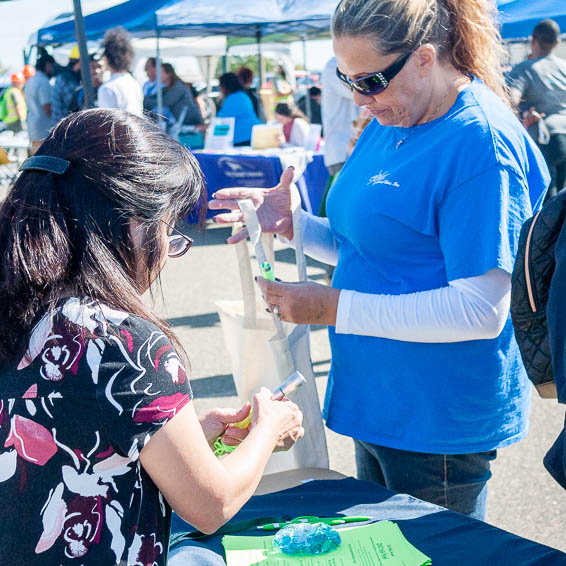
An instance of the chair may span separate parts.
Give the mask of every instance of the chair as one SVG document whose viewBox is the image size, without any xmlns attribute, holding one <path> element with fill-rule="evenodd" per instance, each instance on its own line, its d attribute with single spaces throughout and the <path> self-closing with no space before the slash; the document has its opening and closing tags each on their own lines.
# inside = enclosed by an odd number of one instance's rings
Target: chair
<svg viewBox="0 0 566 566">
<path fill-rule="evenodd" d="M 190 107 L 186 106 L 182 108 L 182 109 L 177 119 L 173 125 L 169 130 L 169 135 L 178 141 L 179 141 L 179 135 L 189 108 Z"/>
</svg>

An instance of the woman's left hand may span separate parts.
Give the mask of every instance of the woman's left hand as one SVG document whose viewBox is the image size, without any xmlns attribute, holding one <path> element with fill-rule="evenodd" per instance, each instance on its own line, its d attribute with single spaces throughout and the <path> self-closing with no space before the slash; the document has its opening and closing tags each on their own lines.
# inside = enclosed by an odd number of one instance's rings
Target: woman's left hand
<svg viewBox="0 0 566 566">
<path fill-rule="evenodd" d="M 318 324 L 330 326 L 335 326 L 340 291 L 334 288 L 308 281 L 295 283 L 276 282 L 258 277 L 257 282 L 262 292 L 263 297 L 272 312 L 276 312 L 282 320 L 299 324 Z"/>
<path fill-rule="evenodd" d="M 205 436 L 210 445 L 220 436 L 226 445 L 237 445 L 245 439 L 249 431 L 248 427 L 241 429 L 232 425 L 244 420 L 248 416 L 252 406 L 248 403 L 238 410 L 230 408 L 219 408 L 213 409 L 199 419 Z"/>
</svg>

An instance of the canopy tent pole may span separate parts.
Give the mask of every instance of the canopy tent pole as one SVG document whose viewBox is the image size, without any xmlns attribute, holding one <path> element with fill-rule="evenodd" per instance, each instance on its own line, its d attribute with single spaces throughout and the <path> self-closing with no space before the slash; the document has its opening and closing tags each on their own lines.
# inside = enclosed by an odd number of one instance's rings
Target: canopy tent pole
<svg viewBox="0 0 566 566">
<path fill-rule="evenodd" d="M 90 63 L 86 40 L 84 22 L 81 4 L 81 0 L 73 0 L 74 8 L 75 32 L 79 48 L 81 77 L 84 91 L 84 108 L 92 108 L 94 105 L 94 94 L 90 71 Z"/>
<path fill-rule="evenodd" d="M 303 56 L 303 65 L 305 72 L 305 77 L 306 85 L 307 89 L 305 97 L 306 105 L 306 113 L 310 123 L 312 121 L 312 107 L 311 100 L 308 83 L 308 76 L 307 55 L 306 40 L 306 36 L 303 36 L 302 40 Z"/>
<path fill-rule="evenodd" d="M 157 15 L 155 15 L 155 26 L 156 48 L 156 70 L 157 104 L 158 122 L 161 128 L 164 130 L 163 113 L 163 97 L 161 77 L 161 68 L 160 45 L 160 31 L 157 22 Z"/>
<path fill-rule="evenodd" d="M 257 58 L 258 72 L 259 86 L 258 91 L 262 88 L 263 82 L 263 66 L 261 46 L 261 28 L 258 26 L 256 33 L 257 48 L 258 48 L 257 54 L 258 60 Z"/>
</svg>

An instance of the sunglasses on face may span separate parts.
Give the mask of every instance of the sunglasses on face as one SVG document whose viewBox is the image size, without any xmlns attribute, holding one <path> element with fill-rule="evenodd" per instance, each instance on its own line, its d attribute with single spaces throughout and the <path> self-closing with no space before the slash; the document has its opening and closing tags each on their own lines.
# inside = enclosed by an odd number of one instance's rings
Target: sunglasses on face
<svg viewBox="0 0 566 566">
<path fill-rule="evenodd" d="M 341 72 L 337 66 L 336 71 L 337 77 L 351 89 L 354 89 L 362 95 L 371 96 L 378 95 L 386 89 L 393 78 L 401 71 L 405 64 L 412 54 L 412 52 L 407 53 L 382 71 L 369 74 L 353 80 L 348 77 Z"/>
<path fill-rule="evenodd" d="M 168 256 L 171 258 L 177 258 L 183 256 L 191 247 L 193 243 L 193 239 L 185 235 L 178 230 L 174 227 L 163 221 L 163 223 L 171 229 L 175 234 L 168 235 Z"/>
</svg>

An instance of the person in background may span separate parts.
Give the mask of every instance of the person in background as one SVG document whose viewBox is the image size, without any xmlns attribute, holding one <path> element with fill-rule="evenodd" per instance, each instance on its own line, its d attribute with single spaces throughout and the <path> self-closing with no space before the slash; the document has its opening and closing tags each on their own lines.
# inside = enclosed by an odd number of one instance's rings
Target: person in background
<svg viewBox="0 0 566 566">
<path fill-rule="evenodd" d="M 353 132 L 351 137 L 347 146 L 346 153 L 347 157 L 351 154 L 361 135 L 365 129 L 371 122 L 373 118 L 370 112 L 367 108 L 363 107 L 360 112 L 357 119 L 353 122 Z"/>
<path fill-rule="evenodd" d="M 173 227 L 198 204 L 205 183 L 195 157 L 149 120 L 118 110 L 88 109 L 64 118 L 37 152 L 44 160 L 28 161 L 1 206 L 0 221 L 0 404 L 3 413 L 0 434 L 0 500 L 9 520 L 0 531 L 1 564 L 32 564 L 101 566 L 135 564 L 162 566 L 166 565 L 172 510 L 202 532 L 212 533 L 235 514 L 254 493 L 273 450 L 289 448 L 304 434 L 301 411 L 292 401 L 272 401 L 271 392 L 263 387 L 254 397 L 250 426 L 242 431 L 233 425 L 250 415 L 249 403 L 238 410 L 218 408 L 197 417 L 181 344 L 168 325 L 141 298 L 167 262 L 187 253 L 193 241 Z M 219 460 L 212 450 L 218 436 L 237 449 Z"/>
<path fill-rule="evenodd" d="M 300 98 L 297 104 L 298 109 L 308 118 L 307 97 L 308 95 L 310 98 L 310 124 L 322 124 L 321 104 L 322 92 L 320 88 L 312 85 L 308 90 L 307 94 Z"/>
<path fill-rule="evenodd" d="M 219 83 L 222 100 L 222 105 L 220 109 L 217 113 L 217 116 L 223 118 L 231 117 L 235 118 L 234 137 L 234 146 L 250 145 L 251 135 L 253 126 L 262 123 L 254 111 L 252 103 L 249 96 L 245 93 L 243 84 L 235 73 L 225 73 L 219 79 Z"/>
<path fill-rule="evenodd" d="M 511 109 L 501 68 L 503 49 L 496 23 L 496 6 L 491 0 L 340 0 L 331 23 L 337 77 L 352 90 L 354 103 L 369 110 L 374 119 L 365 129 L 329 193 L 326 219 L 301 212 L 306 252 L 316 259 L 336 265 L 331 287 L 311 282 L 289 283 L 257 279 L 269 308 L 285 322 L 328 325 L 332 359 L 323 412 L 328 428 L 354 439 L 358 477 L 481 520 L 485 518 L 488 479 L 497 450 L 522 440 L 527 434 L 532 388 L 523 368 L 509 315 L 511 276 L 521 225 L 540 207 L 550 178 L 543 156 Z M 256 205 L 263 232 L 276 232 L 292 242 L 293 232 L 288 171 L 275 189 L 221 189 L 209 203 L 211 209 L 233 209 L 214 218 L 218 222 L 240 222 L 236 199 L 250 198 Z M 233 244 L 247 235 L 244 229 L 228 239 Z"/>
<path fill-rule="evenodd" d="M 276 103 L 280 103 L 284 102 L 290 104 L 294 103 L 292 97 L 294 91 L 286 71 L 283 64 L 279 63 L 277 71 L 272 80 L 272 87 Z"/>
<path fill-rule="evenodd" d="M 329 172 L 329 176 L 321 203 L 319 216 L 326 217 L 326 202 L 329 191 L 338 174 L 347 158 L 347 147 L 353 133 L 353 124 L 357 118 L 359 111 L 353 101 L 352 92 L 337 78 L 335 69 L 337 65 L 336 58 L 332 57 L 326 64 L 321 75 L 322 92 L 321 97 L 321 113 L 324 136 L 324 162 Z"/>
<path fill-rule="evenodd" d="M 257 116 L 262 122 L 266 122 L 266 118 L 263 103 L 257 89 L 252 87 L 254 75 L 252 70 L 248 67 L 242 66 L 236 73 L 244 88 L 245 93 L 249 96 L 253 106 L 254 111 Z"/>
<path fill-rule="evenodd" d="M 142 89 L 144 98 L 151 95 L 155 94 L 157 89 L 156 70 L 156 57 L 151 57 L 147 59 L 145 64 L 144 69 L 148 79 L 144 84 Z"/>
<path fill-rule="evenodd" d="M 23 72 L 18 72 L 11 75 L 11 86 L 5 90 L 0 101 L 0 117 L 6 129 L 16 133 L 26 129 L 27 107 L 22 90 L 26 80 Z"/>
<path fill-rule="evenodd" d="M 67 67 L 55 77 L 52 89 L 52 120 L 55 125 L 57 123 L 70 112 L 72 96 L 74 92 L 80 85 L 80 58 L 79 49 L 76 44 L 71 50 Z"/>
<path fill-rule="evenodd" d="M 177 75 L 173 66 L 169 63 L 163 63 L 161 66 L 161 80 L 163 87 L 162 98 L 163 96 L 163 112 L 166 117 L 169 117 L 171 122 L 175 122 L 179 119 L 183 109 L 187 109 L 183 123 L 186 125 L 199 125 L 203 123 L 203 117 L 200 109 L 193 96 L 191 88 L 182 81 Z M 144 97 L 144 109 L 147 111 L 157 112 L 157 93 Z"/>
<path fill-rule="evenodd" d="M 209 120 L 210 116 L 210 108 L 208 104 L 214 105 L 214 103 L 208 101 L 207 98 L 206 89 L 199 91 L 195 85 L 191 81 L 184 84 L 186 84 L 189 88 L 195 102 L 199 109 L 203 121 Z"/>
<path fill-rule="evenodd" d="M 90 72 L 94 94 L 93 106 L 98 106 L 97 100 L 99 87 L 103 84 L 103 72 L 101 63 L 97 56 L 93 54 L 90 57 Z M 71 99 L 70 112 L 75 112 L 84 108 L 85 94 L 83 85 L 82 84 L 76 88 Z"/>
<path fill-rule="evenodd" d="M 27 83 L 27 79 L 28 80 L 35 75 L 36 71 L 34 66 L 30 64 L 26 64 L 23 69 L 23 73 Z"/>
<path fill-rule="evenodd" d="M 139 116 L 143 115 L 143 96 L 141 87 L 130 72 L 134 56 L 134 52 L 129 35 L 124 28 L 118 27 L 107 31 L 102 42 L 103 54 L 103 61 L 112 73 L 109 80 L 98 88 L 98 105 L 102 108 L 112 108 L 126 110 Z"/>
<path fill-rule="evenodd" d="M 342 167 L 346 159 L 346 148 L 353 132 L 353 123 L 357 118 L 359 111 L 353 101 L 352 91 L 341 82 L 336 75 L 337 60 L 333 56 L 326 64 L 321 75 L 322 92 L 321 97 L 321 114 L 325 141 L 324 150 L 324 161 L 331 177 L 336 175 Z"/>
<path fill-rule="evenodd" d="M 531 56 L 514 67 L 508 76 L 513 103 L 521 108 L 523 112 L 524 123 L 542 151 L 551 173 L 551 185 L 547 194 L 547 200 L 566 187 L 566 60 L 556 56 L 555 51 L 560 41 L 560 28 L 554 20 L 549 19 L 539 22 L 534 28 L 531 41 Z"/>
<path fill-rule="evenodd" d="M 43 141 L 48 135 L 52 125 L 51 116 L 51 103 L 52 99 L 51 90 L 50 79 L 53 75 L 55 66 L 55 61 L 51 55 L 44 54 L 37 60 L 36 67 L 36 74 L 27 81 L 24 88 L 24 96 L 27 107 L 27 124 L 28 134 L 30 141 L 30 154 L 33 155 L 37 150 Z"/>
<path fill-rule="evenodd" d="M 278 103 L 275 108 L 274 113 L 275 120 L 283 125 L 283 134 L 286 142 L 291 145 L 305 147 L 308 139 L 309 125 L 307 118 L 298 110 L 290 106 L 286 103 Z"/>
</svg>

